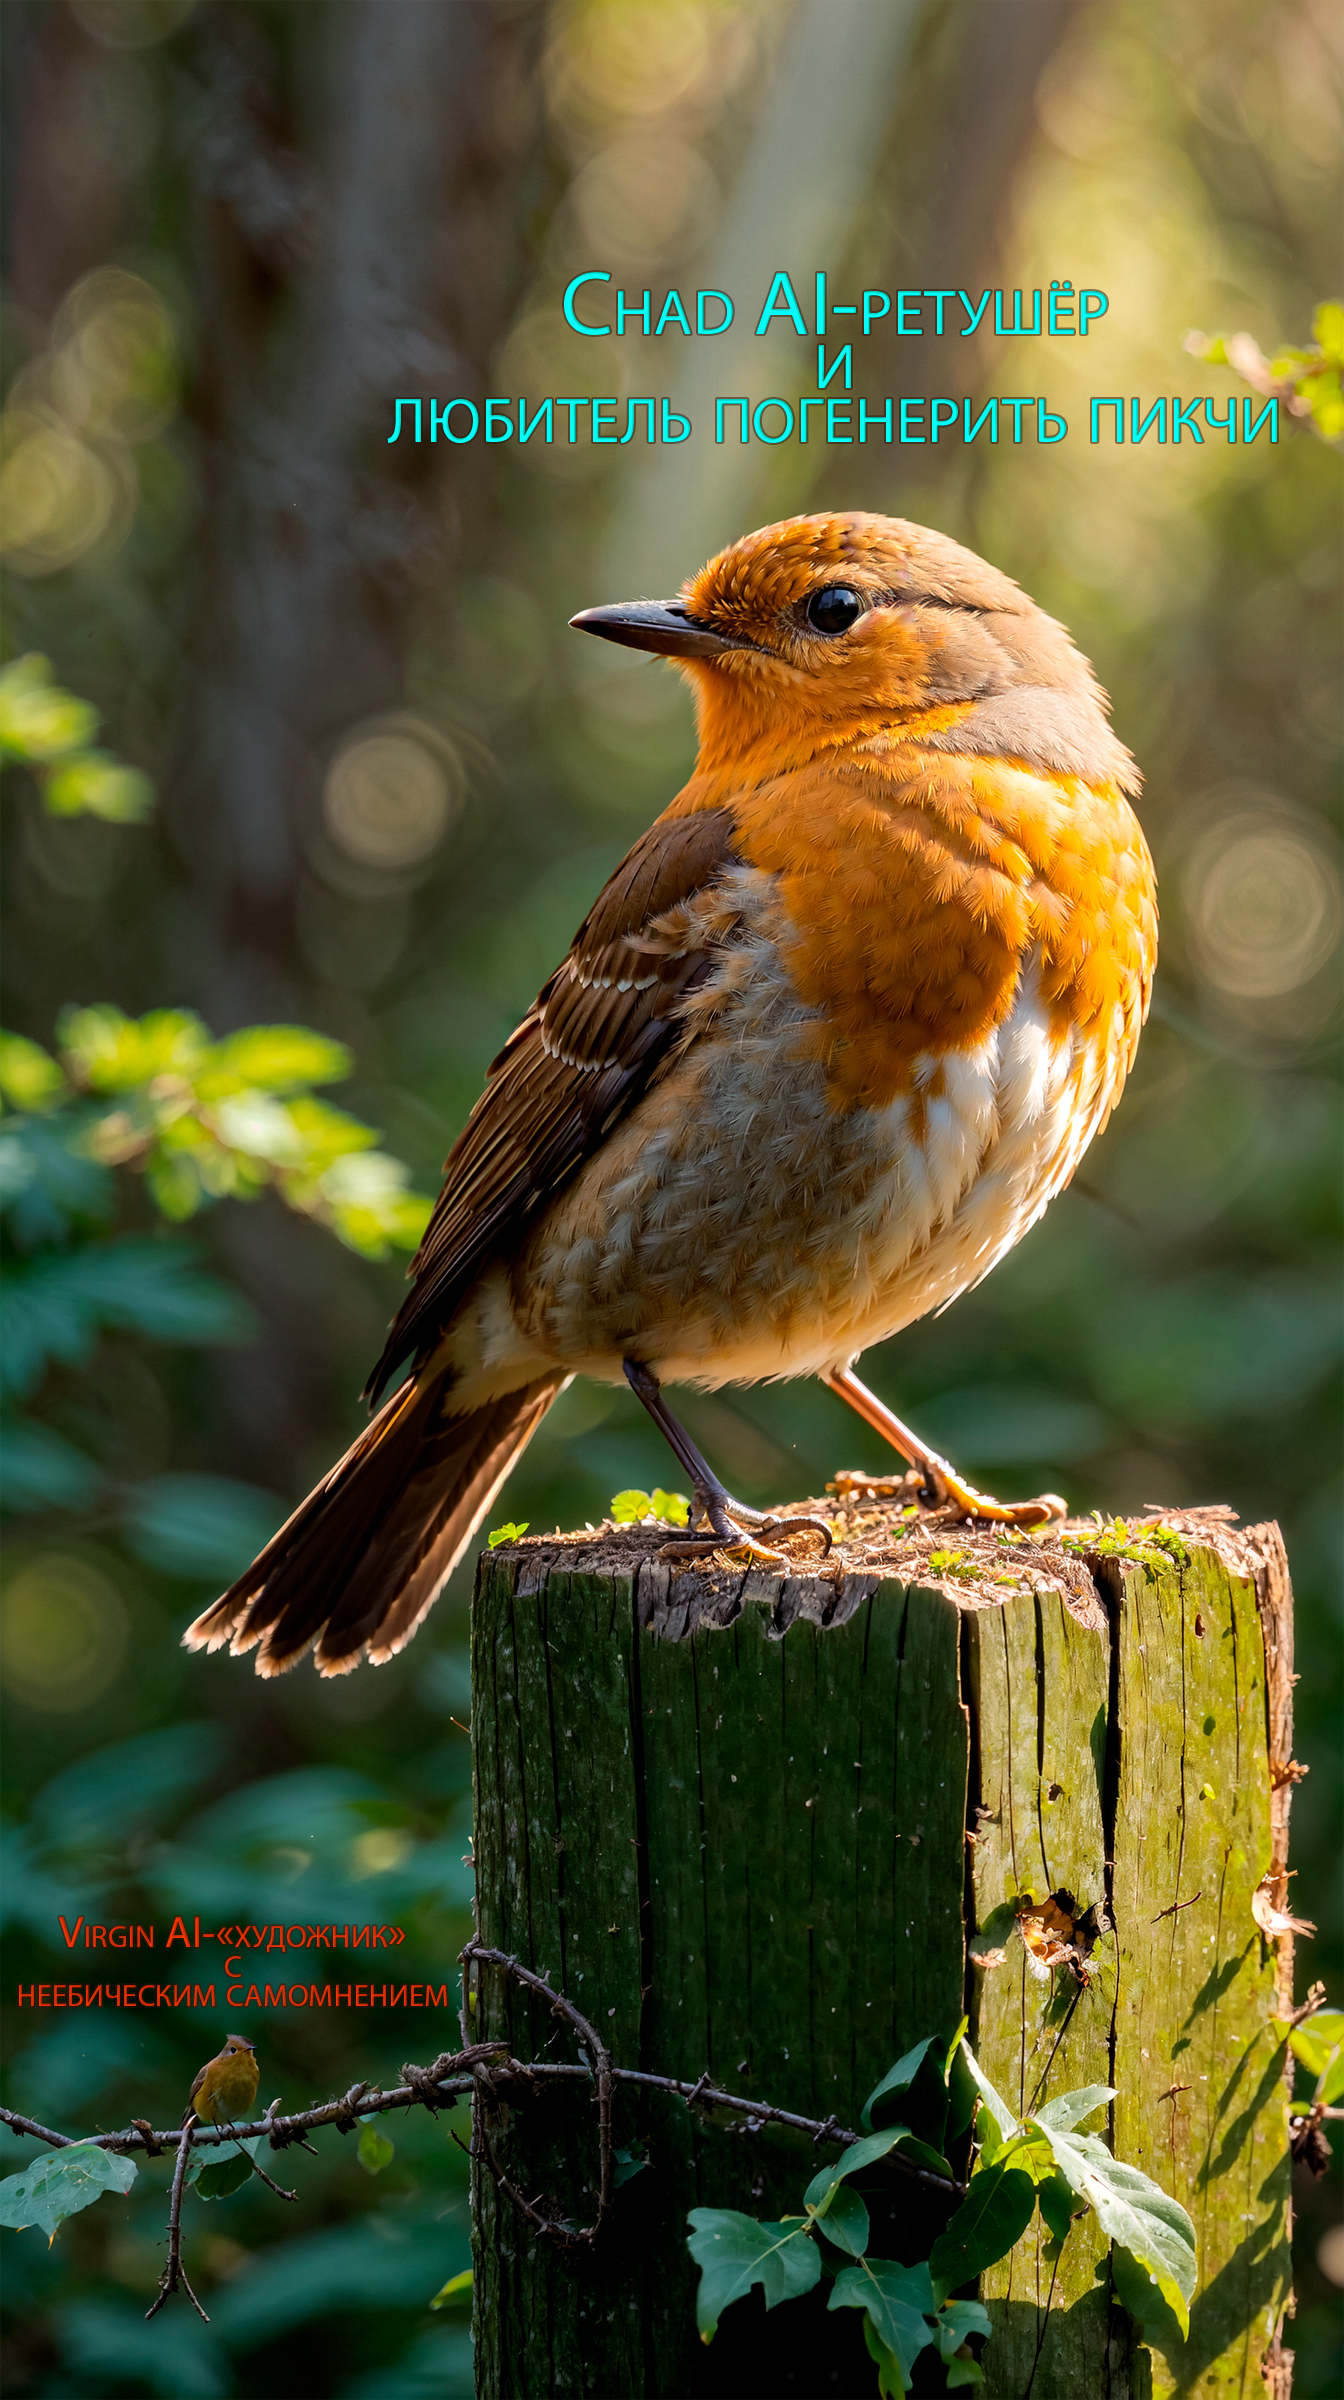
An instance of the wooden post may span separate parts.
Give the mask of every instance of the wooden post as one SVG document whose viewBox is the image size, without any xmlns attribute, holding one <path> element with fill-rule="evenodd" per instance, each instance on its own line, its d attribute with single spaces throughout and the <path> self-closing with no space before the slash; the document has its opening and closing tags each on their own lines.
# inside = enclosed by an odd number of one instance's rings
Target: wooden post
<svg viewBox="0 0 1344 2400">
<path fill-rule="evenodd" d="M 983 2284 L 996 2330 L 983 2355 L 989 2393 L 1005 2400 L 1243 2392 L 1288 2390 L 1277 2335 L 1289 2289 L 1285 2042 L 1272 2014 L 1291 1994 L 1289 1938 L 1267 1939 L 1251 1912 L 1259 1885 L 1283 1901 L 1288 1778 L 1291 1694 L 1291 1601 L 1278 1529 L 1233 1530 L 1224 1511 L 1191 1512 L 1121 1536 L 1070 1527 L 1090 1551 L 908 1525 L 852 1501 L 825 1574 L 674 1570 L 658 1562 L 655 1527 L 531 1541 L 482 1557 L 474 1605 L 474 1724 L 479 1940 L 538 1972 L 586 2016 L 616 2065 L 720 2086 L 807 2116 L 854 2125 L 867 2093 L 903 2049 L 966 2014 L 986 2072 L 1021 2107 L 1085 2082 L 1114 2084 L 1113 2147 L 1181 2200 L 1199 2230 L 1200 2276 L 1184 2352 L 1150 2352 L 1117 2302 L 1095 2218 L 1075 2227 L 1054 2282 L 1032 2235 Z M 744 2131 L 668 2095 L 617 2087 L 613 2139 L 627 2172 L 595 2244 L 568 2249 L 537 2233 L 478 2160 L 474 2189 L 475 2333 L 481 2399 L 874 2393 L 877 2381 L 854 2314 L 826 2314 L 826 2288 L 766 2315 L 757 2292 L 728 2312 L 710 2349 L 695 2334 L 685 2212 L 699 2203 L 782 2217 L 833 2150 L 774 2127 Z M 598 2207 L 598 2126 L 591 2088 L 512 2078 L 478 2112 L 497 2167 L 542 2214 L 590 2224 Z M 470 2030 L 526 2062 L 576 2059 L 573 2035 L 504 1971 L 480 1968 Z M 1100 1921 L 1086 1983 L 1029 1959 L 1023 1906 L 1056 1894 Z M 941 2220 L 938 2195 L 902 2185 L 874 2254 L 922 2257 Z"/>
</svg>

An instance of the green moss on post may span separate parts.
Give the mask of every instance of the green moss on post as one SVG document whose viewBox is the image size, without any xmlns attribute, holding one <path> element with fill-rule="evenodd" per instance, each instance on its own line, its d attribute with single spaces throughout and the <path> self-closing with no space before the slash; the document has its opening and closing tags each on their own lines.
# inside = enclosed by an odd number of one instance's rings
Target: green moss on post
<svg viewBox="0 0 1344 2400">
<path fill-rule="evenodd" d="M 482 1558 L 474 1618 L 476 1825 L 480 1940 L 541 1971 L 591 2020 L 617 2062 L 854 2125 L 867 2092 L 903 2048 L 969 2012 L 986 2071 L 1019 2106 L 1085 2082 L 1115 2083 L 1114 2146 L 1183 2201 L 1201 2233 L 1201 2281 L 1182 2358 L 1143 2348 L 1115 2298 L 1096 2220 L 1076 2226 L 1055 2274 L 1030 2235 L 984 2285 L 997 2330 L 984 2359 L 990 2394 L 1036 2400 L 1256 2389 L 1287 2289 L 1287 2156 L 1272 1949 L 1250 1915 L 1250 1898 L 1284 1838 L 1282 1795 L 1271 1827 L 1268 1714 L 1282 1755 L 1290 1612 L 1274 1529 L 1241 1538 L 1177 1519 L 1188 1552 L 1071 1559 L 1052 1549 L 1013 1552 L 1027 1588 L 1007 1597 L 1001 1551 L 952 1533 L 972 1573 L 920 1577 L 918 1539 L 861 1566 L 850 1550 L 827 1577 L 671 1572 L 645 1528 L 517 1546 Z M 825 2290 L 766 2315 L 757 2295 L 729 2311 L 710 2350 L 696 2340 L 685 2211 L 700 2203 L 782 2216 L 827 2152 L 785 2130 L 733 2131 L 675 2096 L 618 2090 L 614 2140 L 635 2165 L 595 2246 L 568 2250 L 539 2239 L 478 2165 L 475 2212 L 477 2387 L 484 2398 L 873 2393 L 877 2379 L 853 2315 L 826 2315 Z M 531 2200 L 581 2226 L 597 2212 L 598 2119 L 586 2086 L 531 2092 L 515 2080 L 491 2104 L 488 2131 L 501 2168 Z M 1031 1973 L 1015 1911 L 1061 1890 L 1116 1922 L 1098 1935 L 1082 1988 L 1067 1967 Z M 474 2030 L 524 2061 L 575 2057 L 572 2037 L 499 1971 L 482 1969 Z M 875 2254 L 924 2256 L 941 2219 L 937 2194 L 899 2186 Z"/>
</svg>

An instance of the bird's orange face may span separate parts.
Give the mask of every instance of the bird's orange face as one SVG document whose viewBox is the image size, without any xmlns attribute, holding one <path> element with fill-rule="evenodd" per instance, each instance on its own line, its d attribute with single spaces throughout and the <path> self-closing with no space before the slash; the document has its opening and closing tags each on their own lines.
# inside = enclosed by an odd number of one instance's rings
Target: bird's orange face
<svg viewBox="0 0 1344 2400">
<path fill-rule="evenodd" d="M 700 715 L 701 767 L 710 771 L 768 741 L 776 769 L 884 728 L 916 737 L 954 724 L 976 700 L 1017 683 L 1031 653 L 1031 680 L 1070 689 L 1087 673 L 1062 632 L 1003 575 L 935 532 L 897 520 L 852 512 L 799 518 L 755 532 L 721 553 L 685 584 L 677 602 L 689 624 L 723 645 L 678 660 L 695 689 Z"/>
</svg>

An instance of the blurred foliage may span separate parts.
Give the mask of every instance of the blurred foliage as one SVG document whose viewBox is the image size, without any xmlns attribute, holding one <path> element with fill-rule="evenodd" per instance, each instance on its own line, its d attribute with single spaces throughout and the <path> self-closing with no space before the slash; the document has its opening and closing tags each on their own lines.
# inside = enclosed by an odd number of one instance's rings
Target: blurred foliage
<svg viewBox="0 0 1344 2400">
<path fill-rule="evenodd" d="M 33 652 L 0 668 L 0 761 L 22 761 L 37 775 L 47 810 L 58 816 L 88 814 L 116 823 L 142 823 L 152 810 L 155 795 L 148 777 L 90 744 L 99 722 L 97 710 L 55 685 L 49 661 Z"/>
<path fill-rule="evenodd" d="M 1230 366 L 1257 391 L 1281 398 L 1295 415 L 1309 417 L 1323 439 L 1336 443 L 1344 441 L 1344 393 L 1341 389 L 1341 371 L 1344 367 L 1344 304 L 1334 301 L 1320 304 L 1313 318 L 1313 344 L 1308 348 L 1282 347 L 1268 360 L 1248 333 L 1209 339 L 1195 332 L 1186 337 L 1186 350 L 1211 364 Z"/>
<path fill-rule="evenodd" d="M 1004 15 L 970 0 L 903 11 L 748 0 L 512 0 L 311 10 L 275 0 L 8 0 L 9 222 L 0 461 L 8 669 L 6 723 L 70 745 L 7 769 L 5 1020 L 27 1044 L 6 1068 L 30 1201 L 67 1227 L 14 1248 L 57 1292 L 34 1300 L 26 1510 L 6 1568 L 4 1797 L 14 1843 L 6 1989 L 58 1972 L 57 1916 L 303 1918 L 300 1895 L 407 1924 L 406 1964 L 443 1980 L 467 1927 L 466 1571 L 408 1654 L 334 1684 L 181 1653 L 176 1632 L 361 1426 L 357 1394 L 399 1293 L 396 1266 L 330 1242 L 295 1209 L 214 1196 L 329 1171 L 273 1138 L 309 1092 L 257 1080 L 242 1131 L 195 1077 L 244 1028 L 302 1024 L 358 1062 L 351 1104 L 427 1190 L 495 1055 L 620 855 L 685 777 L 695 744 L 676 675 L 567 633 L 576 608 L 675 586 L 717 544 L 799 506 L 871 506 L 939 526 L 1017 577 L 1093 658 L 1141 768 L 1164 913 L 1157 1001 L 1125 1103 L 1071 1190 L 981 1290 L 868 1360 L 864 1375 L 972 1475 L 1128 1518 L 1148 1501 L 1219 1501 L 1284 1522 L 1299 1606 L 1294 1892 L 1323 1933 L 1307 1954 L 1337 2000 L 1340 1734 L 1338 1256 L 1338 455 L 1287 410 L 1279 445 L 1090 448 L 1088 395 L 1180 389 L 1190 324 L 1256 325 L 1273 371 L 1326 293 L 1338 289 L 1339 84 L 1329 11 L 1313 0 L 1108 0 Z M 427 2303 L 467 2262 L 459 2152 L 426 2120 L 375 2179 L 334 2133 L 304 2165 L 302 2219 L 255 2183 L 189 2213 L 186 2265 L 214 2320 L 141 2319 L 158 2276 L 165 2167 L 72 2221 L 48 2254 L 38 2231 L 10 2235 L 11 2386 L 45 2400 L 113 2391 L 392 2400 L 471 2389 L 466 2318 Z M 1071 425 L 1055 449 L 715 451 L 695 391 L 793 390 L 787 334 L 745 346 L 752 382 L 727 380 L 731 343 L 587 343 L 566 333 L 558 301 L 568 275 L 598 264 L 626 284 L 757 288 L 763 257 L 876 285 L 1091 282 L 1112 304 L 1090 342 L 893 341 L 857 362 L 867 394 L 1043 392 Z M 15 2102 L 65 2127 L 176 2116 L 220 2018 L 15 2016 L 7 2020 Z M 387 445 L 394 395 L 601 390 L 679 394 L 698 431 L 677 450 Z M 830 1394 L 809 1384 L 682 1398 L 691 1431 L 744 1500 L 764 1506 L 889 1461 Z M 575 1382 L 550 1412 L 504 1499 L 534 1529 L 598 1518 L 614 1491 L 656 1494 L 668 1454 L 627 1393 Z M 452 2028 L 308 2014 L 255 2021 L 265 2095 L 313 2099 L 454 2038 Z M 1315 2261 L 1339 2181 L 1299 2191 L 1298 2400 L 1338 2387 L 1338 2294 Z M 118 758 L 162 795 L 152 824 L 52 813 L 53 783 L 99 729 L 59 703 L 86 693 Z M 112 1089 L 48 1046 L 70 1007 L 91 1062 L 170 1019 L 177 1063 Z M 150 1168 L 200 1203 L 189 1237 L 163 1223 Z M 73 1135 L 120 1119 L 121 1170 Z"/>
</svg>

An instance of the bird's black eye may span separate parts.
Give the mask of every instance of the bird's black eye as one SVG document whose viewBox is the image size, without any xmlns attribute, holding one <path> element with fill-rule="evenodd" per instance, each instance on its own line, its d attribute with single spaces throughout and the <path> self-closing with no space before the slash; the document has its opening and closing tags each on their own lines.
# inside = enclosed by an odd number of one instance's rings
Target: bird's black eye
<svg viewBox="0 0 1344 2400">
<path fill-rule="evenodd" d="M 806 604 L 806 620 L 814 630 L 826 636 L 835 636 L 849 629 L 865 611 L 865 602 L 852 588 L 841 585 L 826 587 L 814 593 Z"/>
</svg>

